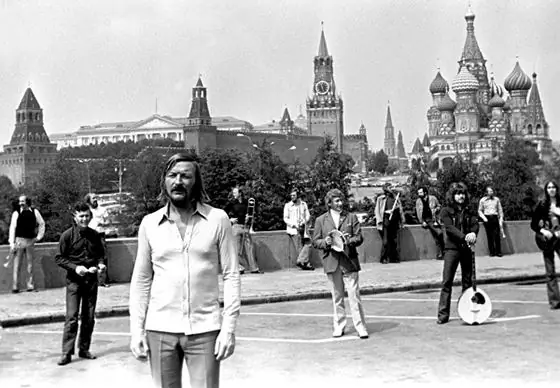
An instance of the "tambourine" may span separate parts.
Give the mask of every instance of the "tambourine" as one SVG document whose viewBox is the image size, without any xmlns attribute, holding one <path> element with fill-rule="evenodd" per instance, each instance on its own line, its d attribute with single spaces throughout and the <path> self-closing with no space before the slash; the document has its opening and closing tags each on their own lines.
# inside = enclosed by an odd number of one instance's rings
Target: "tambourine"
<svg viewBox="0 0 560 388">
<path fill-rule="evenodd" d="M 339 232 L 341 231 L 335 229 L 330 232 L 329 231 L 329 235 L 332 239 L 332 242 L 331 247 L 334 251 L 341 252 L 345 251 L 344 250 L 344 246 L 346 243 L 346 239 L 342 232 Z"/>
</svg>

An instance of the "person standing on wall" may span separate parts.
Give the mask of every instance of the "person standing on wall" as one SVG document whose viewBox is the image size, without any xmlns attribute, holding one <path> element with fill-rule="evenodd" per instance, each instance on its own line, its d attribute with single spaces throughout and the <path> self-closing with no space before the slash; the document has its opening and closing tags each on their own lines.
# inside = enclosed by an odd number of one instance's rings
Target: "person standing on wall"
<svg viewBox="0 0 560 388">
<path fill-rule="evenodd" d="M 442 260 L 443 256 L 444 241 L 443 240 L 443 233 L 440 225 L 437 219 L 441 206 L 438 200 L 435 196 L 428 193 L 427 187 L 422 186 L 417 189 L 418 198 L 416 202 L 416 213 L 419 221 L 423 228 L 429 230 L 436 243 L 437 249 L 437 253 L 436 260 Z"/>
<path fill-rule="evenodd" d="M 15 253 L 13 264 L 12 293 L 19 293 L 19 270 L 23 255 L 25 254 L 27 263 L 26 269 L 27 271 L 27 291 L 35 291 L 33 275 L 34 245 L 43 238 L 45 231 L 45 223 L 39 211 L 31 206 L 31 200 L 25 195 L 20 195 L 18 202 L 18 209 L 12 214 L 9 232 L 9 238 L 10 250 Z"/>
<path fill-rule="evenodd" d="M 502 258 L 501 243 L 501 237 L 503 229 L 503 222 L 504 218 L 503 211 L 500 199 L 495 196 L 493 188 L 489 185 L 486 189 L 486 195 L 480 199 L 478 211 L 478 215 L 483 221 L 487 236 L 489 251 L 491 257 L 497 256 Z"/>
<path fill-rule="evenodd" d="M 398 250 L 398 239 L 399 231 L 404 223 L 404 214 L 401 201 L 393 192 L 391 183 L 385 183 L 383 187 L 383 193 L 377 197 L 375 209 L 376 225 L 382 240 L 382 248 L 380 260 L 381 264 L 394 263 L 400 263 L 400 258 Z"/>
<path fill-rule="evenodd" d="M 250 220 L 246 220 L 247 212 L 249 206 L 248 201 L 244 199 L 242 191 L 237 186 L 232 189 L 233 200 L 226 206 L 225 210 L 229 217 L 233 227 L 233 232 L 239 258 L 239 263 L 240 273 L 243 274 L 248 269 L 253 274 L 261 274 L 263 273 L 259 268 L 254 253 L 254 249 L 251 234 L 252 233 Z"/>
<path fill-rule="evenodd" d="M 310 219 L 310 215 L 307 204 L 300 198 L 296 189 L 290 192 L 291 201 L 284 205 L 283 218 L 286 225 L 286 231 L 289 237 L 291 245 L 295 248 L 296 254 L 298 255 L 296 265 L 303 270 L 313 270 L 315 269 L 309 260 L 311 241 L 307 225 Z M 291 256 L 290 261 L 291 264 Z"/>
<path fill-rule="evenodd" d="M 100 206 L 98 202 L 98 195 L 90 193 L 85 196 L 85 200 L 89 207 L 92 213 L 92 218 L 90 222 L 89 227 L 96 231 L 101 237 L 104 249 L 105 255 L 106 270 L 102 271 L 99 271 L 99 286 L 110 287 L 109 284 L 108 268 L 109 266 L 108 253 L 106 241 L 105 226 L 108 219 L 108 215 L 106 209 Z"/>
</svg>

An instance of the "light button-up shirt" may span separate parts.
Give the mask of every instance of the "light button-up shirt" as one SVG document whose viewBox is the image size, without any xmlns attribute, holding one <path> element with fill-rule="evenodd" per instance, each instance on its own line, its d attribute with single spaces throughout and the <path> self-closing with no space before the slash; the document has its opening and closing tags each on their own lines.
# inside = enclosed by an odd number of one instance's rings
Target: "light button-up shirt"
<svg viewBox="0 0 560 388">
<path fill-rule="evenodd" d="M 141 223 L 138 236 L 138 250 L 131 282 L 130 297 L 131 334 L 144 334 L 145 330 L 150 330 L 174 333 L 195 334 L 224 329 L 230 332 L 234 332 L 240 308 L 240 284 L 238 262 L 230 221 L 225 212 L 205 204 L 198 204 L 196 210 L 188 221 L 183 239 L 175 222 L 169 218 L 169 210 L 167 206 L 145 217 Z M 224 310 L 220 315 L 218 277 L 221 266 L 224 283 Z"/>
</svg>

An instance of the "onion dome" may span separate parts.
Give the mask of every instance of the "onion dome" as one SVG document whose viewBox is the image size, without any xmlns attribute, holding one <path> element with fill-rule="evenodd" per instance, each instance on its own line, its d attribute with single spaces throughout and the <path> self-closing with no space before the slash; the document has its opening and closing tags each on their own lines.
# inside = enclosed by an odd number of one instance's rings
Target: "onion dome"
<svg viewBox="0 0 560 388">
<path fill-rule="evenodd" d="M 471 91 L 477 91 L 479 88 L 479 83 L 477 79 L 469 72 L 466 66 L 462 66 L 459 72 L 453 81 L 451 87 L 455 93 Z"/>
<path fill-rule="evenodd" d="M 491 77 L 490 88 L 490 96 L 492 97 L 496 95 L 500 96 L 498 97 L 503 97 L 504 92 L 502 87 L 496 83 L 493 76 Z"/>
<path fill-rule="evenodd" d="M 518 60 L 513 70 L 504 81 L 504 86 L 508 91 L 517 90 L 529 90 L 532 84 L 531 79 L 526 73 L 524 73 L 520 66 Z"/>
<path fill-rule="evenodd" d="M 441 93 L 446 93 L 448 89 L 448 85 L 447 81 L 443 78 L 439 70 L 435 78 L 430 85 L 429 89 L 432 94 Z"/>
<path fill-rule="evenodd" d="M 488 104 L 491 108 L 498 107 L 504 107 L 505 103 L 504 99 L 500 96 L 500 95 L 496 94 L 489 100 Z"/>
<path fill-rule="evenodd" d="M 441 111 L 452 111 L 455 109 L 456 105 L 455 101 L 446 93 L 441 102 L 439 103 L 438 108 Z"/>
</svg>

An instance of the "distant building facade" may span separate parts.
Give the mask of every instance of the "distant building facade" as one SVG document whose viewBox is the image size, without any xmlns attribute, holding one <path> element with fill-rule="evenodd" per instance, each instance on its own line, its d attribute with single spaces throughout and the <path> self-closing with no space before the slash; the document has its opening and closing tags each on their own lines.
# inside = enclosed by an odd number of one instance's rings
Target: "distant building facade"
<svg viewBox="0 0 560 388">
<path fill-rule="evenodd" d="M 439 168 L 451 162 L 456 155 L 470 152 L 478 160 L 493 158 L 498 154 L 507 133 L 527 140 L 533 144 L 541 159 L 548 160 L 552 157 L 552 142 L 549 135 L 549 127 L 546 121 L 537 84 L 537 76 L 534 72 L 532 79 L 521 69 L 518 61 L 512 71 L 504 80 L 504 86 L 509 94 L 506 98 L 502 87 L 496 83 L 492 75 L 489 81 L 484 59 L 474 33 L 474 22 L 475 16 L 470 7 L 465 17 L 467 28 L 467 35 L 463 51 L 459 62 L 459 70 L 451 84 L 451 89 L 455 94 L 456 102 L 449 94 L 449 85 L 439 71 L 429 87 L 433 102 L 427 113 L 429 142 L 432 158 L 438 160 Z"/>
<path fill-rule="evenodd" d="M 9 144 L 3 146 L 3 151 L 0 155 L 0 175 L 6 175 L 16 187 L 36 182 L 42 169 L 55 161 L 57 145 L 51 142 L 44 128 L 44 121 L 43 111 L 38 102 L 31 88 L 27 88 L 22 99 L 20 104 L 16 110 L 16 121 L 14 130 Z"/>
</svg>

